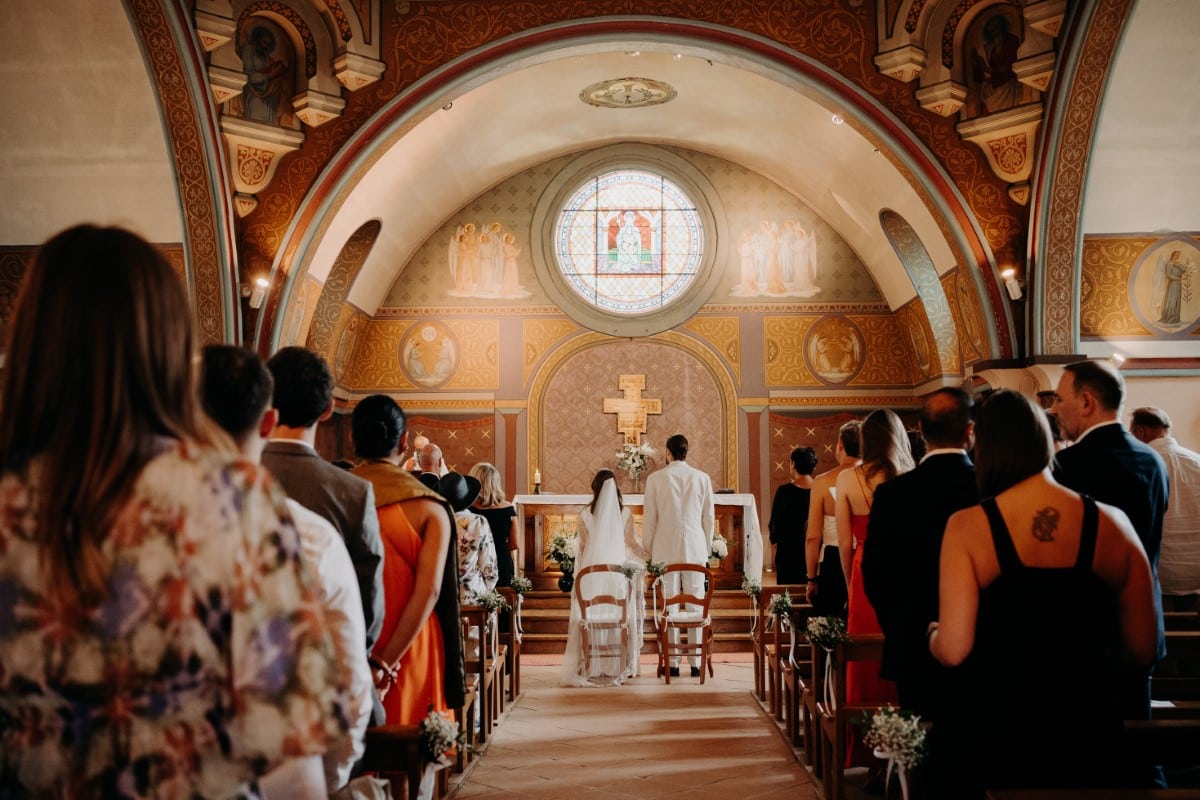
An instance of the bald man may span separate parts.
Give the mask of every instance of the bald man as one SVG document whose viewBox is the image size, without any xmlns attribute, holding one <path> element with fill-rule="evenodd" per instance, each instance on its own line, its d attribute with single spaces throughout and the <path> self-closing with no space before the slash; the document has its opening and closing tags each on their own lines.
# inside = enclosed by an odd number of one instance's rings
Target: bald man
<svg viewBox="0 0 1200 800">
<path fill-rule="evenodd" d="M 412 453 L 402 465 L 403 469 L 410 472 L 419 471 L 418 457 L 422 449 L 430 443 L 429 438 L 421 433 L 412 438 Z"/>
<path fill-rule="evenodd" d="M 418 470 L 422 473 L 427 473 L 436 475 L 440 478 L 446 475 L 449 471 L 444 462 L 441 448 L 434 444 L 428 442 L 418 452 L 417 460 L 418 464 Z"/>
</svg>

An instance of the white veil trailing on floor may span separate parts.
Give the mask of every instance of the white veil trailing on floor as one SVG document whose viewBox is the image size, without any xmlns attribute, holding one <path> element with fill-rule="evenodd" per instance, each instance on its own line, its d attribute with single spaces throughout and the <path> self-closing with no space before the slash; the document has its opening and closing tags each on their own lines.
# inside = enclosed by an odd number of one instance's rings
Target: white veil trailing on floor
<svg viewBox="0 0 1200 800">
<path fill-rule="evenodd" d="M 574 592 L 572 592 L 568 637 L 559 683 L 568 686 L 590 686 L 618 684 L 635 673 L 642 642 L 642 616 L 640 598 L 641 579 L 640 573 L 634 577 L 636 587 L 628 609 L 629 647 L 622 656 L 593 658 L 590 668 L 585 675 L 580 630 L 581 611 Z M 619 505 L 615 481 L 611 478 L 605 481 L 595 504 L 595 511 L 585 507 L 580 513 L 580 524 L 587 534 L 586 544 L 576 563 L 576 576 L 587 566 L 601 564 L 623 565 L 627 560 L 625 531 L 631 512 Z M 625 596 L 629 591 L 629 580 L 621 573 L 587 575 L 579 588 L 585 600 L 603 594 Z M 613 637 L 616 644 L 616 632 L 598 633 Z"/>
</svg>

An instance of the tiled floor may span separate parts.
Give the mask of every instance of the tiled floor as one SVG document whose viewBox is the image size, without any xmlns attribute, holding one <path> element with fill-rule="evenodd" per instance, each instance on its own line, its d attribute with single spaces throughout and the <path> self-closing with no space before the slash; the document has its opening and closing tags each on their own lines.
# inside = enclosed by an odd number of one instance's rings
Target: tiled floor
<svg viewBox="0 0 1200 800">
<path fill-rule="evenodd" d="M 747 656 L 730 656 L 741 661 L 718 661 L 714 656 L 716 676 L 703 686 L 685 674 L 668 685 L 652 677 L 655 664 L 643 664 L 643 676 L 619 687 L 600 689 L 561 688 L 557 684 L 558 666 L 522 665 L 522 696 L 495 732 L 484 755 L 471 767 L 451 796 L 456 800 L 523 798 L 567 798 L 583 800 L 613 800 L 617 798 L 710 797 L 750 800 L 817 798 L 809 777 L 752 695 L 752 670 Z"/>
</svg>

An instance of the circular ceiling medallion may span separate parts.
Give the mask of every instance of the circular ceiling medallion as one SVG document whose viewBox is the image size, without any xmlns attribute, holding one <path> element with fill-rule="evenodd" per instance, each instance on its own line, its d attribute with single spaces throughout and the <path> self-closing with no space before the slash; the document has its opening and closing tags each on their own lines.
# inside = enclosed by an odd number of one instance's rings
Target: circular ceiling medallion
<svg viewBox="0 0 1200 800">
<path fill-rule="evenodd" d="M 580 92 L 580 100 L 594 106 L 616 108 L 632 108 L 650 106 L 665 103 L 673 99 L 677 94 L 675 89 L 667 83 L 649 78 L 627 77 L 598 82 L 587 87 Z"/>
</svg>

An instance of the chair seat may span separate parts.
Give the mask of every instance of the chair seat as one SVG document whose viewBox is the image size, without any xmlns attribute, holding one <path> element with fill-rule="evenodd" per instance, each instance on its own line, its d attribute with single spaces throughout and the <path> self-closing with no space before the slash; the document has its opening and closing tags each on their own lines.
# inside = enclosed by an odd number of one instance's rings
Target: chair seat
<svg viewBox="0 0 1200 800">
<path fill-rule="evenodd" d="M 663 617 L 665 623 L 678 626 L 694 627 L 700 625 L 706 625 L 710 623 L 710 618 L 705 614 L 697 612 L 689 612 L 685 613 L 669 614 Z"/>
<path fill-rule="evenodd" d="M 602 609 L 593 606 L 588 609 L 586 619 L 582 620 L 582 624 L 598 624 L 615 625 L 624 624 L 624 615 L 622 609 L 613 607 Z"/>
</svg>

